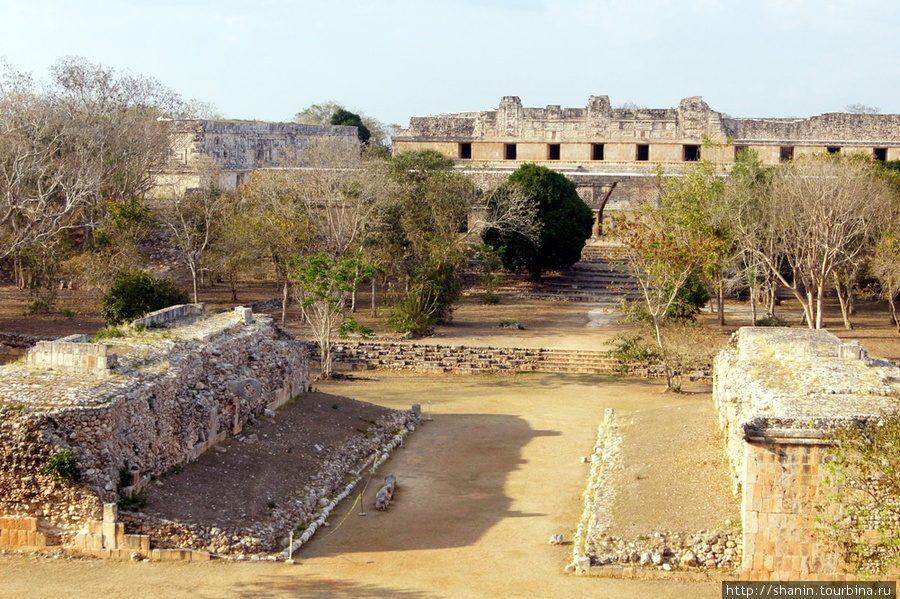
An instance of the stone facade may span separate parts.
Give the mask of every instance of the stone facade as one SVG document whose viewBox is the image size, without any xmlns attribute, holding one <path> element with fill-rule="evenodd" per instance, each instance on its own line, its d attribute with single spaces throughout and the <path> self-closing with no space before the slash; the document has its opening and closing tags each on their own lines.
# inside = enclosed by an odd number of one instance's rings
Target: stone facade
<svg viewBox="0 0 900 599">
<path fill-rule="evenodd" d="M 167 167 L 155 177 L 156 195 L 164 195 L 201 186 L 205 161 L 210 161 L 220 169 L 220 185 L 226 190 L 238 187 L 247 180 L 249 173 L 260 168 L 275 167 L 283 163 L 285 148 L 302 161 L 303 152 L 313 139 L 332 138 L 345 145 L 349 156 L 358 157 L 360 148 L 356 127 L 346 126 L 307 125 L 291 123 L 274 123 L 251 121 L 226 121 L 193 119 L 167 120 L 170 143 L 170 158 Z"/>
<path fill-rule="evenodd" d="M 883 160 L 900 160 L 900 115 L 830 113 L 809 118 L 772 119 L 766 118 L 733 118 L 711 109 L 699 96 L 684 98 L 676 108 L 660 109 L 638 108 L 613 108 L 607 96 L 591 96 L 584 108 L 562 108 L 556 104 L 541 108 L 524 107 L 519 97 L 506 95 L 495 110 L 416 117 L 393 138 L 393 153 L 427 149 L 437 150 L 488 184 L 499 180 L 523 163 L 536 163 L 560 171 L 575 182 L 585 202 L 600 213 L 605 208 L 624 209 L 640 199 L 660 166 L 668 174 L 682 173 L 685 167 L 700 159 L 708 159 L 728 168 L 735 160 L 736 152 L 745 147 L 756 151 L 765 164 L 775 164 L 803 154 L 831 152 L 868 154 Z"/>
<path fill-rule="evenodd" d="M 830 431 L 843 425 L 868 421 L 896 409 L 900 369 L 888 362 L 868 357 L 858 343 L 845 343 L 828 332 L 802 329 L 742 328 L 715 362 L 714 397 L 724 435 L 735 491 L 742 493 L 742 578 L 754 580 L 830 580 L 847 575 L 837 551 L 820 541 L 816 528 L 816 504 L 825 501 L 821 486 L 825 474 Z M 829 504 L 827 510 L 839 515 L 840 505 Z"/>
<path fill-rule="evenodd" d="M 701 158 L 708 158 L 722 164 L 733 163 L 738 148 L 755 149 L 766 164 L 776 164 L 791 156 L 821 152 L 869 153 L 883 159 L 900 159 L 900 115 L 831 113 L 807 118 L 774 119 L 762 118 L 732 118 L 712 110 L 699 96 L 684 98 L 675 109 L 612 108 L 608 96 L 592 96 L 584 108 L 526 108 L 517 96 L 503 97 L 497 110 L 416 117 L 392 139 L 394 152 L 424 149 L 434 149 L 465 164 L 512 165 L 525 162 L 541 163 L 553 167 L 579 167 L 585 171 L 649 174 L 661 163 L 670 171 Z"/>
</svg>

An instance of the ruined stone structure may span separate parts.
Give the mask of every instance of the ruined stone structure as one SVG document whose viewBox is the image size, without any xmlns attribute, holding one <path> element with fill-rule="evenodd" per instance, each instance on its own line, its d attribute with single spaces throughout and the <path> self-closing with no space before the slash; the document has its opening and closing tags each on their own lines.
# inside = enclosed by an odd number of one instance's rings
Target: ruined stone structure
<svg viewBox="0 0 900 599">
<path fill-rule="evenodd" d="M 283 153 L 285 149 L 296 154 L 296 158 L 302 161 L 303 152 L 313 139 L 332 138 L 345 145 L 349 155 L 359 157 L 359 143 L 356 127 L 346 126 L 302 125 L 304 124 L 192 119 L 167 120 L 170 143 L 170 158 L 168 166 L 155 177 L 156 193 L 160 195 L 200 187 L 206 161 L 212 161 L 220 170 L 220 185 L 225 189 L 233 189 L 241 185 L 254 169 L 279 166 L 284 159 Z"/>
<path fill-rule="evenodd" d="M 809 118 L 732 118 L 713 110 L 699 97 L 684 98 L 675 109 L 612 108 L 608 96 L 592 96 L 584 108 L 562 108 L 556 104 L 542 108 L 524 108 L 519 97 L 506 95 L 495 110 L 416 117 L 393 138 L 393 152 L 434 149 L 472 171 L 487 184 L 495 183 L 523 163 L 536 163 L 562 172 L 576 183 L 584 200 L 596 210 L 627 207 L 629 200 L 638 199 L 647 183 L 646 179 L 661 167 L 668 174 L 677 174 L 703 157 L 724 166 L 733 165 L 737 151 L 747 148 L 757 151 L 764 164 L 776 164 L 806 153 L 865 153 L 881 160 L 900 160 L 900 115 L 830 113 Z"/>
<path fill-rule="evenodd" d="M 106 556 L 135 551 L 149 558 L 150 539 L 144 535 L 126 535 L 115 514 L 115 501 L 138 491 L 152 478 L 194 458 L 229 435 L 239 433 L 246 422 L 266 410 L 273 410 L 309 387 L 308 350 L 305 342 L 285 338 L 266 316 L 249 316 L 246 309 L 213 316 L 195 316 L 192 324 L 101 343 L 55 341 L 45 348 L 40 342 L 26 362 L 0 367 L 0 548 L 73 547 Z M 50 459 L 66 451 L 77 460 L 77 478 L 73 483 L 59 482 L 46 469 Z M 174 308 L 177 313 L 196 311 L 183 307 Z"/>
<path fill-rule="evenodd" d="M 753 580 L 832 580 L 845 575 L 840 556 L 817 535 L 816 506 L 829 496 L 822 487 L 830 431 L 841 425 L 877 420 L 883 414 L 896 409 L 900 368 L 886 361 L 869 358 L 858 343 L 845 343 L 826 331 L 768 328 L 741 328 L 715 364 L 714 398 L 722 426 L 735 490 L 741 493 L 743 530 L 741 577 Z M 827 509 L 840 514 L 840 505 L 828 504 Z"/>
</svg>

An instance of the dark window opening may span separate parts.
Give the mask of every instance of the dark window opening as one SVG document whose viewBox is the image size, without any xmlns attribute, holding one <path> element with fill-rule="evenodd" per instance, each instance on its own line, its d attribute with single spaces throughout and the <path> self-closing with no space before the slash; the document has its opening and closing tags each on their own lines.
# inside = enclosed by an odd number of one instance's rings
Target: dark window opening
<svg viewBox="0 0 900 599">
<path fill-rule="evenodd" d="M 784 146 L 780 148 L 780 162 L 787 162 L 793 159 L 794 155 L 794 147 L 790 146 Z"/>
<path fill-rule="evenodd" d="M 516 160 L 517 154 L 517 149 L 516 144 L 505 144 L 505 160 Z"/>
<path fill-rule="evenodd" d="M 887 161 L 887 148 L 874 148 L 873 150 L 874 158 L 879 161 Z"/>
<path fill-rule="evenodd" d="M 737 160 L 741 153 L 749 151 L 749 146 L 743 145 L 737 145 L 734 147 L 735 155 L 735 159 Z"/>
<path fill-rule="evenodd" d="M 701 146 L 699 145 L 683 145 L 683 160 L 687 162 L 700 161 Z"/>
<path fill-rule="evenodd" d="M 604 144 L 592 144 L 592 160 L 600 161 L 604 160 Z"/>
<path fill-rule="evenodd" d="M 840 151 L 840 147 L 834 146 L 830 146 L 826 148 L 828 154 L 838 154 Z"/>
<path fill-rule="evenodd" d="M 471 143 L 459 143 L 459 159 L 472 159 L 472 150 Z"/>
<path fill-rule="evenodd" d="M 560 160 L 560 154 L 561 156 L 560 148 L 560 144 L 548 144 L 548 160 Z"/>
<path fill-rule="evenodd" d="M 646 144 L 636 145 L 636 161 L 649 161 L 649 145 Z"/>
</svg>

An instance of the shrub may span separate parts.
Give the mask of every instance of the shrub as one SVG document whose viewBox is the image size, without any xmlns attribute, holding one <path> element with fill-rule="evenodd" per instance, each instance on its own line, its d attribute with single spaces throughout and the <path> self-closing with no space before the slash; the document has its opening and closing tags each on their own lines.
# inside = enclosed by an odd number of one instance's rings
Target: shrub
<svg viewBox="0 0 900 599">
<path fill-rule="evenodd" d="M 90 342 L 96 342 L 104 339 L 108 339 L 124 337 L 127 335 L 125 330 L 115 327 L 109 327 L 109 328 L 97 331 L 90 339 Z"/>
<path fill-rule="evenodd" d="M 42 469 L 42 473 L 51 477 L 55 482 L 71 484 L 77 480 L 78 474 L 77 460 L 74 455 L 71 449 L 64 449 L 53 455 L 44 465 Z"/>
<path fill-rule="evenodd" d="M 147 504 L 147 499 L 145 493 L 137 493 L 129 497 L 123 497 L 119 499 L 117 503 L 119 508 L 124 511 L 137 512 L 145 508 Z"/>
<path fill-rule="evenodd" d="M 660 357 L 658 348 L 641 334 L 620 334 L 606 343 L 610 346 L 609 355 L 620 363 L 619 371 L 625 375 L 629 371 L 629 366 L 634 364 L 647 365 L 657 362 Z"/>
<path fill-rule="evenodd" d="M 449 323 L 452 318 L 453 308 L 452 304 L 460 295 L 460 284 L 452 267 L 446 264 L 420 270 L 412 287 L 406 297 L 395 306 L 388 320 L 388 326 L 397 333 L 410 332 L 417 335 L 429 334 L 437 325 Z"/>
<path fill-rule="evenodd" d="M 755 326 L 762 327 L 790 327 L 789 323 L 784 319 L 776 316 L 769 316 L 764 318 L 756 320 Z"/>
<path fill-rule="evenodd" d="M 693 319 L 700 310 L 706 305 L 710 298 L 709 294 L 701 284 L 697 275 L 690 275 L 679 290 L 673 303 L 666 314 L 666 318 Z"/>
<path fill-rule="evenodd" d="M 135 270 L 116 273 L 110 291 L 104 296 L 101 314 L 108 325 L 117 325 L 140 317 L 150 312 L 174 305 L 187 303 L 191 300 L 187 293 L 177 288 L 170 279 L 155 279 L 146 272 Z"/>
</svg>

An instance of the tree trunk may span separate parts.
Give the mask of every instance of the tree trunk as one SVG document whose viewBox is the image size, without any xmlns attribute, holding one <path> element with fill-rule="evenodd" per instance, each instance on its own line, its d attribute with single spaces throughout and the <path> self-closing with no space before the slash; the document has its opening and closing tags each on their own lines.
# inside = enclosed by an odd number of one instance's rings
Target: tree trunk
<svg viewBox="0 0 900 599">
<path fill-rule="evenodd" d="M 376 287 L 377 275 L 373 275 L 371 279 L 371 307 L 373 316 L 377 317 L 376 291 Z"/>
<path fill-rule="evenodd" d="M 670 369 L 669 358 L 665 349 L 663 336 L 661 330 L 661 324 L 659 319 L 656 315 L 651 315 L 653 320 L 657 344 L 660 349 L 660 353 L 663 365 L 667 388 L 669 390 L 675 390 L 673 387 L 673 375 L 671 367 Z"/>
<path fill-rule="evenodd" d="M 229 287 L 231 294 L 231 301 L 238 301 L 237 290 L 237 280 L 236 271 L 233 270 L 228 273 L 228 281 Z"/>
<path fill-rule="evenodd" d="M 720 326 L 725 326 L 724 301 L 724 287 L 721 281 L 717 287 L 717 298 L 718 320 Z"/>
<path fill-rule="evenodd" d="M 283 283 L 282 303 L 281 322 L 281 327 L 286 327 L 286 316 L 289 299 L 289 280 L 285 275 Z"/>
<path fill-rule="evenodd" d="M 773 284 L 769 284 L 766 290 L 767 294 L 766 303 L 766 313 L 769 318 L 774 318 L 775 314 L 777 285 Z"/>
<path fill-rule="evenodd" d="M 757 309 L 757 302 L 759 293 L 759 289 L 757 285 L 752 285 L 750 288 L 750 299 L 752 322 L 753 325 L 756 326 L 758 318 Z"/>
<path fill-rule="evenodd" d="M 324 343 L 320 343 L 321 365 L 321 373 L 322 379 L 328 379 L 331 377 L 332 367 L 332 362 L 331 347 L 329 343 L 322 342 Z"/>
<path fill-rule="evenodd" d="M 900 319 L 898 319 L 896 307 L 893 293 L 888 300 L 890 308 L 892 321 L 896 328 L 898 333 L 900 333 Z"/>
<path fill-rule="evenodd" d="M 815 329 L 823 329 L 823 318 L 824 296 L 824 285 L 819 285 L 817 291 L 815 312 Z"/>
<path fill-rule="evenodd" d="M 853 326 L 850 320 L 850 312 L 851 308 L 850 304 L 851 298 L 848 296 L 846 287 L 838 282 L 835 287 L 841 310 L 844 327 L 848 330 L 852 330 Z"/>
<path fill-rule="evenodd" d="M 188 264 L 190 270 L 192 279 L 193 295 L 193 303 L 199 303 L 198 286 L 198 275 L 196 265 L 190 260 Z"/>
</svg>

